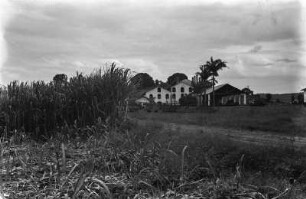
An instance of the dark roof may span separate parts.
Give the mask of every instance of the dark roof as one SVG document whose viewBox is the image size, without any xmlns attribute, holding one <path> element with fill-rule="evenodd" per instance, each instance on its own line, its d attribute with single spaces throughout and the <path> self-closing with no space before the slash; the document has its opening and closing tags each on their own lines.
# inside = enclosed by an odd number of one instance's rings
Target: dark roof
<svg viewBox="0 0 306 199">
<path fill-rule="evenodd" d="M 239 92 L 243 92 L 241 90 L 227 83 L 225 84 L 221 84 L 214 87 L 214 90 L 215 92 L 225 87 L 230 87 Z M 211 87 L 206 90 L 206 94 L 211 94 L 213 91 L 213 87 Z M 204 94 L 203 91 L 202 94 Z"/>
<path fill-rule="evenodd" d="M 146 100 L 151 100 L 149 98 L 145 96 L 142 96 L 136 99 L 137 100 L 143 98 L 148 99 Z"/>
<path fill-rule="evenodd" d="M 300 90 L 302 91 L 306 91 L 306 88 L 302 89 Z"/>
<path fill-rule="evenodd" d="M 214 91 L 216 91 L 221 88 L 225 86 L 226 85 L 230 85 L 228 84 L 222 84 L 218 85 L 214 87 Z M 213 87 L 210 87 L 212 88 L 208 88 L 206 91 L 206 94 L 209 94 L 213 92 Z"/>
<path fill-rule="evenodd" d="M 137 90 L 133 93 L 132 92 L 131 99 L 137 99 L 143 97 L 145 94 L 147 92 L 155 88 L 156 87 L 151 87 L 149 88 Z"/>
</svg>

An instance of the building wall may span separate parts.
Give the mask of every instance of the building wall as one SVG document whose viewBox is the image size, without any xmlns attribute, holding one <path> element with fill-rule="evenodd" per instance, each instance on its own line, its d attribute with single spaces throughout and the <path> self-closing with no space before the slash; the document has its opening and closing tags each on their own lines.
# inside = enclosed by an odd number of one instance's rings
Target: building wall
<svg viewBox="0 0 306 199">
<path fill-rule="evenodd" d="M 306 103 L 306 89 L 304 92 L 304 103 Z"/>
<path fill-rule="evenodd" d="M 154 89 L 147 92 L 146 91 L 145 97 L 149 98 L 150 99 L 151 94 L 153 98 L 155 103 L 159 103 L 157 102 L 164 103 L 170 103 L 170 97 L 171 93 L 167 90 L 160 87 L 156 87 L 155 89 L 154 87 Z M 167 100 L 166 97 L 167 93 L 169 96 L 169 97 Z M 158 95 L 160 95 L 160 100 L 158 96 Z M 160 92 L 159 93 L 159 88 L 160 88 Z"/>
<path fill-rule="evenodd" d="M 179 83 L 171 87 L 171 103 L 175 104 L 179 104 L 179 100 L 182 96 L 183 95 L 187 95 L 191 93 L 192 91 L 188 89 L 191 88 L 192 90 L 192 87 L 184 83 Z M 175 94 L 175 99 L 173 98 L 173 94 Z M 184 92 L 181 91 L 181 88 L 183 88 Z M 175 88 L 175 91 L 172 89 Z"/>
<path fill-rule="evenodd" d="M 234 95 L 230 95 L 224 96 L 221 98 L 221 104 L 224 105 L 229 101 L 233 101 L 233 103 L 238 103 L 240 105 L 247 105 L 247 98 L 246 94 L 239 94 Z"/>
</svg>

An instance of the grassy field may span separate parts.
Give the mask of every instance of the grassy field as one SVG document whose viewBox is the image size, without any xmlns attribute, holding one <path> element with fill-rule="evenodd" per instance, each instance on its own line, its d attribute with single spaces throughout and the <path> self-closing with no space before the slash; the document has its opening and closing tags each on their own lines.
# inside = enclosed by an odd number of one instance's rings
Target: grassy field
<svg viewBox="0 0 306 199">
<path fill-rule="evenodd" d="M 164 132 L 160 126 L 152 125 L 143 127 L 127 122 L 112 131 L 101 124 L 83 128 L 68 128 L 66 136 L 78 131 L 82 137 L 64 139 L 60 133 L 55 137 L 43 143 L 38 143 L 31 140 L 24 140 L 12 139 L 6 142 L 2 142 L 1 149 L 1 191 L 5 198 L 133 198 L 137 199 L 148 198 L 209 198 L 214 199 L 233 198 L 237 199 L 254 198 L 264 199 L 277 198 L 290 198 L 301 199 L 306 197 L 306 181 L 301 175 L 306 169 L 306 154 L 283 148 L 259 147 L 253 147 L 246 145 L 238 145 L 222 138 L 206 136 L 197 132 L 192 135 L 170 131 Z"/>
<path fill-rule="evenodd" d="M 213 126 L 254 131 L 253 130 L 265 131 L 288 135 L 293 135 L 306 136 L 306 106 L 278 105 L 273 106 L 254 107 L 250 106 L 220 107 L 195 110 L 195 107 L 189 108 L 181 108 L 176 111 L 178 112 L 147 112 L 143 110 L 137 112 L 133 112 L 129 114 L 131 118 L 144 119 L 154 121 L 162 121 L 171 123 L 186 124 L 190 124 L 204 126 Z"/>
</svg>

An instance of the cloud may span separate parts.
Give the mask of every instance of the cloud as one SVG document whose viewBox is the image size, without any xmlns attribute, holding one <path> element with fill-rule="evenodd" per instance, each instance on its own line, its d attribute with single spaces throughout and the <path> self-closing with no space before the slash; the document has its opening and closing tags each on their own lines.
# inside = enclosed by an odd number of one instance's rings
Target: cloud
<svg viewBox="0 0 306 199">
<path fill-rule="evenodd" d="M 280 62 L 290 63 L 293 62 L 297 62 L 297 60 L 295 59 L 284 58 L 282 59 L 278 59 L 275 61 Z"/>
<path fill-rule="evenodd" d="M 163 76 L 163 75 L 158 65 L 151 61 L 140 58 L 124 58 L 119 60 L 121 62 L 123 66 L 129 66 L 132 70 L 133 71 L 139 73 L 146 73 L 150 74 L 155 80 L 155 78 Z"/>
<path fill-rule="evenodd" d="M 11 81 L 13 77 L 17 77 L 21 80 L 30 79 L 40 79 L 49 80 L 58 72 L 72 74 L 78 69 L 87 72 L 111 60 L 115 60 L 138 72 L 152 73 L 152 77 L 164 80 L 174 72 L 182 72 L 190 76 L 196 72 L 200 64 L 207 61 L 210 56 L 223 59 L 229 63 L 230 69 L 224 71 L 226 81 L 254 77 L 266 77 L 276 74 L 281 76 L 286 72 L 288 67 L 294 67 L 294 71 L 302 70 L 300 63 L 277 61 L 287 57 L 298 60 L 300 55 L 301 35 L 299 31 L 301 23 L 300 19 L 301 7 L 299 2 L 285 1 L 278 3 L 271 1 L 247 3 L 240 1 L 225 3 L 205 1 L 165 1 L 151 1 L 147 2 L 133 1 L 92 1 L 88 3 L 60 2 L 56 0 L 40 4 L 37 0 L 32 3 L 14 3 L 16 11 L 4 30 L 4 38 L 7 44 L 7 58 L 3 66 L 1 75 L 5 83 Z"/>
<path fill-rule="evenodd" d="M 255 47 L 248 51 L 251 53 L 255 53 L 259 52 L 262 48 L 262 46 L 260 45 L 255 45 L 257 46 L 253 46 Z"/>
</svg>

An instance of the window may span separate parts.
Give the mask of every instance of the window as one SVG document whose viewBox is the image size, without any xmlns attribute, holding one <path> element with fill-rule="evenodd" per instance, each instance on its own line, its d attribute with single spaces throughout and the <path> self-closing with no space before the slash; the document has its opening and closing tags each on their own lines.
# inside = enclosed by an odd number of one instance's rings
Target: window
<svg viewBox="0 0 306 199">
<path fill-rule="evenodd" d="M 165 97 L 167 99 L 169 99 L 169 94 L 166 94 Z"/>
<path fill-rule="evenodd" d="M 192 87 L 189 87 L 189 93 L 193 92 L 193 91 Z"/>
<path fill-rule="evenodd" d="M 158 99 L 161 99 L 161 94 L 158 94 Z"/>
<path fill-rule="evenodd" d="M 181 87 L 181 92 L 184 92 L 184 87 Z"/>
<path fill-rule="evenodd" d="M 160 92 L 161 92 L 161 88 L 157 88 L 157 91 Z"/>
<path fill-rule="evenodd" d="M 176 95 L 174 93 L 172 96 L 172 99 L 176 100 L 174 99 L 176 99 Z"/>
<path fill-rule="evenodd" d="M 153 98 L 153 95 L 151 94 L 150 93 L 149 98 Z"/>
<path fill-rule="evenodd" d="M 176 92 L 176 88 L 174 86 L 172 89 L 172 92 Z"/>
<path fill-rule="evenodd" d="M 181 94 L 181 98 L 184 97 L 184 94 Z"/>
</svg>

